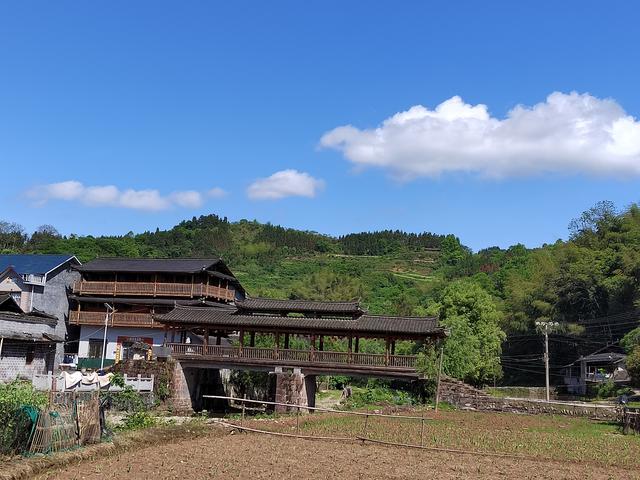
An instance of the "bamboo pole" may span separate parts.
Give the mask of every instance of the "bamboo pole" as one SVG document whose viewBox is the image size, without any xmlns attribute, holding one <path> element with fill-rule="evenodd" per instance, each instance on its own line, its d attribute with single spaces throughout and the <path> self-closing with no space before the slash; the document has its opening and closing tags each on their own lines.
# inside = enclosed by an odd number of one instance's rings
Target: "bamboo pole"
<svg viewBox="0 0 640 480">
<path fill-rule="evenodd" d="M 443 346 L 441 346 L 440 353 L 439 365 L 438 369 L 437 380 L 436 392 L 435 401 L 435 412 L 437 413 L 438 411 L 440 392 L 441 376 L 442 372 L 443 358 L 444 353 L 443 348 Z"/>
<path fill-rule="evenodd" d="M 246 403 L 246 394 L 244 394 L 244 396 L 242 404 L 242 410 L 241 421 L 241 425 L 243 425 L 245 417 Z"/>
</svg>

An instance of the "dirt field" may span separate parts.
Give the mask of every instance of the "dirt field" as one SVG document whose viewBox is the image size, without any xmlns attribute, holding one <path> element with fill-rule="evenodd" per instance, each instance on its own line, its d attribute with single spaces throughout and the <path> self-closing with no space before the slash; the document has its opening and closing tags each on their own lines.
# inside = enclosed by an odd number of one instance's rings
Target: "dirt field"
<svg viewBox="0 0 640 480">
<path fill-rule="evenodd" d="M 640 478 L 640 473 L 632 470 L 584 464 L 521 460 L 403 449 L 391 447 L 284 438 L 257 434 L 234 434 L 221 433 L 203 438 L 129 452 L 52 472 L 39 478 L 68 480 L 75 479 L 206 479 L 213 478 L 236 479 L 370 479 L 440 479 L 463 478 L 488 479 L 500 478 L 543 479 L 583 479 Z"/>
</svg>

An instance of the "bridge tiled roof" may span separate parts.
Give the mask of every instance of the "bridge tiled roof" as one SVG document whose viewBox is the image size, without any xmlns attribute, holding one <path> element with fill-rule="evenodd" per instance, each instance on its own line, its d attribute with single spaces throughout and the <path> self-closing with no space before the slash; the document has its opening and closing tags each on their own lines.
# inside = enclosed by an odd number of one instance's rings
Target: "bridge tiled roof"
<svg viewBox="0 0 640 480">
<path fill-rule="evenodd" d="M 100 257 L 81 266 L 78 266 L 77 269 L 84 272 L 114 272 L 169 273 L 195 273 L 206 270 L 215 266 L 222 262 L 220 258 L 141 258 L 109 257 Z"/>
<path fill-rule="evenodd" d="M 341 302 L 329 302 L 297 300 L 260 298 L 247 298 L 244 300 L 236 302 L 237 307 L 241 310 L 256 312 L 293 312 L 304 313 L 308 312 L 321 313 L 327 313 L 353 315 L 361 314 L 363 311 L 357 301 Z"/>
<path fill-rule="evenodd" d="M 439 326 L 437 317 L 402 317 L 370 315 L 366 314 L 355 318 L 300 317 L 268 315 L 248 315 L 232 311 L 202 307 L 176 306 L 174 310 L 164 315 L 156 316 L 156 320 L 164 323 L 224 328 L 236 330 L 242 328 L 288 331 L 293 333 L 348 334 L 395 335 L 421 337 L 441 337 L 446 335 L 445 330 Z"/>
</svg>

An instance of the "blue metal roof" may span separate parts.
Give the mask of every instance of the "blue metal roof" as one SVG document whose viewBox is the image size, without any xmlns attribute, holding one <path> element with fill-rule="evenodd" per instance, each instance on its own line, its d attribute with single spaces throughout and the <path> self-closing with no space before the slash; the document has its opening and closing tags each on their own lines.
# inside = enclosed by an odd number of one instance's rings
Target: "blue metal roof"
<svg viewBox="0 0 640 480">
<path fill-rule="evenodd" d="M 66 254 L 0 254 L 0 272 L 11 266 L 18 274 L 44 274 L 52 270 L 71 259 L 75 259 L 74 255 Z"/>
</svg>

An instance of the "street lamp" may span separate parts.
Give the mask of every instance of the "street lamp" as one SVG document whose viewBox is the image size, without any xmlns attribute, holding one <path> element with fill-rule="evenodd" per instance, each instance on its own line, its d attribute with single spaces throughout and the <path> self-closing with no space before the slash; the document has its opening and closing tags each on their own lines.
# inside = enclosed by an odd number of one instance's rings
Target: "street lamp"
<svg viewBox="0 0 640 480">
<path fill-rule="evenodd" d="M 105 302 L 104 304 L 107 310 L 105 317 L 104 333 L 103 340 L 103 346 L 102 353 L 100 370 L 104 370 L 104 364 L 106 353 L 107 337 L 107 333 L 108 323 L 110 311 L 112 315 L 115 310 L 114 310 L 113 306 Z"/>
</svg>

